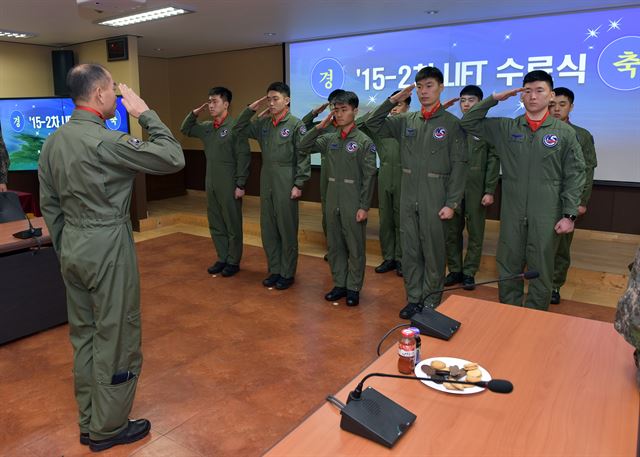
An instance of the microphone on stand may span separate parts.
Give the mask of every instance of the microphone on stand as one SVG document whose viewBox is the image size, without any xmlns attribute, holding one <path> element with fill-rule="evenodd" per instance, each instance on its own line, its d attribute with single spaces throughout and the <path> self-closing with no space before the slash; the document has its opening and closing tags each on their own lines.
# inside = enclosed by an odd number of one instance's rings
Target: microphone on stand
<svg viewBox="0 0 640 457">
<path fill-rule="evenodd" d="M 37 228 L 33 227 L 29 217 L 25 214 L 24 216 L 28 222 L 29 229 L 22 231 L 14 233 L 13 236 L 20 239 L 26 239 L 36 237 L 42 237 L 42 228 Z"/>
<path fill-rule="evenodd" d="M 440 339 L 449 340 L 461 325 L 461 323 L 441 313 L 430 307 L 426 307 L 422 304 L 422 309 L 410 318 L 411 326 L 419 328 L 422 335 L 432 336 Z M 513 280 L 527 280 L 534 279 L 539 277 L 539 272 L 532 270 L 503 278 L 490 280 L 477 283 L 475 285 L 481 285 Z M 454 287 L 446 288 L 429 293 L 423 301 L 430 296 L 436 294 L 464 288 L 468 286 L 461 285 Z"/>
<path fill-rule="evenodd" d="M 509 380 L 493 379 L 489 381 L 470 382 L 462 381 L 450 381 L 441 376 L 431 377 L 408 376 L 383 373 L 370 373 L 364 377 L 350 394 L 345 405 L 330 394 L 326 399 L 341 409 L 341 418 L 340 427 L 344 430 L 361 436 L 390 448 L 394 446 L 397 441 L 413 423 L 417 416 L 371 387 L 363 390 L 364 382 L 371 377 L 385 377 L 402 379 L 425 380 L 432 381 L 437 383 L 450 382 L 486 388 L 495 393 L 509 393 L 513 391 L 513 385 Z"/>
</svg>

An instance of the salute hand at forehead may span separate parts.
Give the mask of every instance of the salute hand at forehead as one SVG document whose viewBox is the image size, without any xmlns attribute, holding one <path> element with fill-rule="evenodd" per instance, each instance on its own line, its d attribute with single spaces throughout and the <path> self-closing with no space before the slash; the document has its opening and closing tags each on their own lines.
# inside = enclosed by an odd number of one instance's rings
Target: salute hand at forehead
<svg viewBox="0 0 640 457">
<path fill-rule="evenodd" d="M 459 97 L 455 97 L 451 99 L 450 99 L 443 103 L 442 102 L 442 107 L 443 109 L 447 109 L 454 105 L 456 102 L 460 100 L 460 98 Z"/>
<path fill-rule="evenodd" d="M 264 96 L 250 104 L 249 107 L 253 112 L 258 111 L 259 108 L 262 103 L 267 100 L 267 96 L 266 95 Z"/>
<path fill-rule="evenodd" d="M 520 87 L 522 88 L 511 89 L 503 91 L 498 93 L 495 93 L 492 95 L 495 101 L 503 101 L 514 96 L 519 93 L 523 92 L 524 88 Z"/>
<path fill-rule="evenodd" d="M 208 107 L 209 102 L 205 102 L 205 103 L 198 107 L 192 110 L 193 114 L 196 115 L 196 116 L 206 108 Z"/>
<path fill-rule="evenodd" d="M 412 92 L 415 87 L 415 83 L 413 83 L 406 87 L 396 94 L 390 97 L 389 99 L 392 103 L 396 104 L 405 100 L 410 97 Z"/>
<path fill-rule="evenodd" d="M 120 83 L 118 87 L 122 95 L 122 102 L 124 106 L 127 111 L 132 117 L 137 118 L 143 113 L 149 110 L 149 108 L 142 98 L 141 98 L 130 88 L 126 84 Z"/>
<path fill-rule="evenodd" d="M 321 105 L 313 109 L 313 114 L 316 116 L 323 112 L 329 105 L 329 102 L 326 102 Z"/>
<path fill-rule="evenodd" d="M 333 119 L 335 112 L 333 109 L 317 126 L 318 129 L 323 129 L 330 125 L 333 120 Z"/>
</svg>

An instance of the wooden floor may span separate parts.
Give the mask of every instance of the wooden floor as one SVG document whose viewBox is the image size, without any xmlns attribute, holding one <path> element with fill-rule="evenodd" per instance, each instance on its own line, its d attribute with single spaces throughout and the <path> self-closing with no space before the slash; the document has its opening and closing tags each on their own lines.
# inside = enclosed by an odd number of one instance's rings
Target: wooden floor
<svg viewBox="0 0 640 457">
<path fill-rule="evenodd" d="M 561 291 L 562 298 L 614 308 L 627 285 L 629 272 L 627 267 L 633 260 L 640 243 L 640 235 L 621 234 L 577 229 L 572 246 L 572 265 L 568 274 L 567 282 Z M 142 222 L 141 233 L 134 234 L 137 241 L 149 239 L 171 233 L 180 232 L 209 237 L 206 215 L 206 197 L 203 191 L 189 191 L 187 196 L 149 202 L 149 218 Z M 300 253 L 313 256 L 323 256 L 326 251 L 324 237 L 322 233 L 320 204 L 311 202 L 300 202 Z M 495 258 L 500 222 L 489 220 L 486 225 L 483 257 L 476 281 L 489 280 L 498 276 Z M 259 197 L 245 197 L 243 207 L 245 243 L 254 246 L 261 246 L 259 223 Z M 367 264 L 373 267 L 381 262 L 378 234 L 379 223 L 378 212 L 375 208 L 370 211 L 367 229 Z"/>
<path fill-rule="evenodd" d="M 259 242 L 258 199 L 248 198 L 245 203 L 245 253 L 240 274 L 232 278 L 214 277 L 204 271 L 215 256 L 204 217 L 204 195 L 190 192 L 190 196 L 153 203 L 143 231 L 135 235 L 140 266 L 144 365 L 131 417 L 148 417 L 152 422 L 151 435 L 140 442 L 106 451 L 101 456 L 151 456 L 192 457 L 261 455 L 303 419 L 374 359 L 377 340 L 400 321 L 396 315 L 404 300 L 403 281 L 394 274 L 378 275 L 368 266 L 360 306 L 354 308 L 328 303 L 322 297 L 332 286 L 327 264 L 319 258 L 324 254 L 318 204 L 301 204 L 301 253 L 296 284 L 288 291 L 268 291 L 259 283 L 265 275 L 265 258 Z M 64 325 L 0 346 L 0 456 L 36 457 L 92 455 L 87 448 L 78 443 L 77 413 L 73 396 L 72 353 L 68 338 L 68 326 Z M 595 298 L 609 307 L 566 300 L 551 311 L 612 322 L 615 303 L 626 282 L 623 265 L 629 263 L 639 239 L 591 232 L 577 234 L 577 245 L 597 253 L 598 262 L 588 262 L 589 255 L 576 255 L 584 265 L 571 271 L 574 290 L 587 283 Z M 496 224 L 491 222 L 487 235 L 487 250 L 479 278 L 495 276 Z M 369 227 L 369 266 L 380 261 L 377 243 L 377 213 L 372 211 Z M 458 293 L 495 301 L 497 289 L 482 286 L 473 291 Z M 428 337 L 423 345 L 424 358 L 440 354 L 431 353 Z M 383 344 L 383 350 L 396 343 L 396 335 Z M 541 371 L 548 367 L 530 367 Z"/>
</svg>

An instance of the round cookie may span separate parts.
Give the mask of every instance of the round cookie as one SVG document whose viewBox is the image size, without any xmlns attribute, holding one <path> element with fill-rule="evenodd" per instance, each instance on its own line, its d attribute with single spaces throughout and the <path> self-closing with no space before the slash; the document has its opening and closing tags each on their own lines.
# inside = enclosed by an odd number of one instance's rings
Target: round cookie
<svg viewBox="0 0 640 457">
<path fill-rule="evenodd" d="M 432 368 L 439 370 L 446 369 L 447 367 L 447 366 L 443 361 L 437 360 L 435 360 L 430 363 L 430 364 Z"/>
</svg>

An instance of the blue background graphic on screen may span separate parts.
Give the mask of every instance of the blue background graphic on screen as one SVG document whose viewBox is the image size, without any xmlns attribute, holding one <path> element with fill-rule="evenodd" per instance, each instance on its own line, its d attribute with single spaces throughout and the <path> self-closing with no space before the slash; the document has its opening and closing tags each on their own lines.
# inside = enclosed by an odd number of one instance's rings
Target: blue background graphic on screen
<svg viewBox="0 0 640 457">
<path fill-rule="evenodd" d="M 602 81 L 610 87 L 617 90 L 625 91 L 638 89 L 640 86 L 640 36 L 626 36 L 615 40 L 607 45 L 603 50 L 599 57 L 598 64 L 598 72 Z"/>
</svg>

